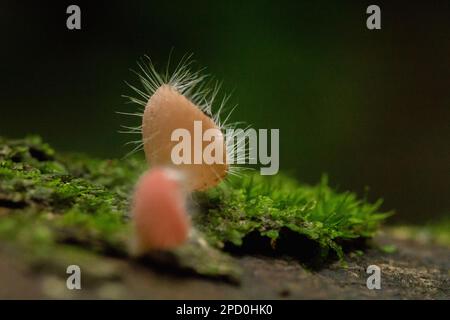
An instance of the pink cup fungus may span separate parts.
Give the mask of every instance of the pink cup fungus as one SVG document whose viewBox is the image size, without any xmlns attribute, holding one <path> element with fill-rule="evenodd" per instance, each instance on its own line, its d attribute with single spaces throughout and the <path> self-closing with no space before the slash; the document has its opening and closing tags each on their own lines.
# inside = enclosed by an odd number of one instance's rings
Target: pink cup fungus
<svg viewBox="0 0 450 320">
<path fill-rule="evenodd" d="M 144 253 L 150 250 L 165 250 L 174 248 L 184 243 L 188 238 L 190 226 L 190 219 L 186 210 L 186 198 L 179 172 L 165 168 L 155 168 L 146 172 L 139 180 L 135 188 L 133 199 L 132 209 L 136 241 L 135 253 L 139 254 Z"/>
</svg>

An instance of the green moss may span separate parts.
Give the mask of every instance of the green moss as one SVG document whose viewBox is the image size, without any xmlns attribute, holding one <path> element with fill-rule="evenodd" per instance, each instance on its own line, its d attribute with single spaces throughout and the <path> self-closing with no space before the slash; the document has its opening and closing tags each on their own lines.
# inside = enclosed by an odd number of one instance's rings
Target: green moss
<svg viewBox="0 0 450 320">
<path fill-rule="evenodd" d="M 440 245 L 450 247 L 450 216 L 446 216 L 441 218 L 436 221 L 428 223 L 423 226 L 408 225 L 391 227 L 387 230 L 396 237 L 402 239 L 414 240 L 425 243 L 437 244 Z"/>
<path fill-rule="evenodd" d="M 199 201 L 205 212 L 196 216 L 197 223 L 210 241 L 219 247 L 223 247 L 226 242 L 230 242 L 237 246 L 241 246 L 245 236 L 254 231 L 258 232 L 261 236 L 270 238 L 272 244 L 275 249 L 282 230 L 288 229 L 318 243 L 325 254 L 330 249 L 335 250 L 338 255 L 342 256 L 342 242 L 358 238 L 367 238 L 373 236 L 382 221 L 391 213 L 379 213 L 379 208 L 381 201 L 372 204 L 360 199 L 354 194 L 349 192 L 338 193 L 329 188 L 327 176 L 323 177 L 321 182 L 315 186 L 302 185 L 286 176 L 267 177 L 254 174 L 250 174 L 242 177 L 231 179 L 228 184 L 210 191 L 205 195 L 199 195 Z"/>
<path fill-rule="evenodd" d="M 95 252 L 129 258 L 129 249 L 132 237 L 129 214 L 129 198 L 138 177 L 145 169 L 145 163 L 138 159 L 116 160 L 98 160 L 79 155 L 61 156 L 57 154 L 35 136 L 21 140 L 10 140 L 0 139 L 0 208 L 6 208 L 7 213 L 0 217 L 0 237 L 4 242 L 17 246 L 30 262 L 41 264 L 46 261 L 50 266 L 55 264 L 54 258 L 63 259 L 61 246 L 67 251 L 67 243 L 88 249 Z M 215 276 L 236 279 L 240 271 L 226 255 L 208 245 L 198 233 L 185 246 L 171 253 L 172 263 L 205 276 Z"/>
<path fill-rule="evenodd" d="M 101 253 L 111 253 L 128 258 L 128 244 L 133 236 L 128 215 L 130 195 L 137 179 L 146 167 L 145 162 L 138 158 L 115 160 L 99 160 L 80 155 L 59 155 L 37 137 L 30 137 L 22 140 L 8 140 L 0 138 L 0 209 L 8 210 L 6 215 L 0 211 L 0 237 L 28 249 L 30 254 L 46 255 L 60 245 L 69 243 Z M 249 234 L 256 232 L 263 238 L 267 238 L 276 250 L 285 229 L 317 243 L 321 249 L 321 255 L 326 256 L 331 248 L 341 257 L 343 242 L 372 236 L 389 213 L 379 213 L 380 202 L 371 204 L 352 193 L 337 193 L 330 188 L 326 177 L 316 186 L 303 185 L 285 176 L 265 177 L 248 173 L 241 178 L 232 178 L 222 185 L 207 192 L 194 195 L 201 211 L 194 218 L 194 225 L 198 231 L 188 244 L 172 252 L 179 264 L 200 274 L 237 277 L 238 271 L 227 255 L 214 248 L 223 248 L 227 242 L 240 247 Z"/>
<path fill-rule="evenodd" d="M 397 252 L 397 247 L 394 245 L 385 245 L 381 247 L 380 246 L 380 250 L 385 253 L 390 254 Z"/>
</svg>

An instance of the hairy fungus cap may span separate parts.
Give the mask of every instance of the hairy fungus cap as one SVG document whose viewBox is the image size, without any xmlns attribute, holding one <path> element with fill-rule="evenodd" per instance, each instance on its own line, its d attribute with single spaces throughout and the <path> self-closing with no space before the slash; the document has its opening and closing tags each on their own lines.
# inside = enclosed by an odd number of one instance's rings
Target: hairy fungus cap
<svg viewBox="0 0 450 320">
<path fill-rule="evenodd" d="M 135 251 L 139 254 L 151 250 L 161 250 L 170 249 L 179 246 L 187 240 L 190 227 L 190 221 L 186 211 L 185 202 L 185 194 L 183 189 L 182 180 L 179 173 L 167 168 L 155 168 L 148 171 L 141 177 L 136 186 L 133 199 L 133 206 L 132 210 L 136 236 L 136 246 Z"/>
<path fill-rule="evenodd" d="M 226 176 L 228 167 L 226 163 L 226 147 L 223 135 L 213 119 L 207 116 L 201 109 L 170 85 L 164 84 L 157 89 L 149 99 L 144 111 L 142 125 L 143 145 L 147 161 L 151 167 L 175 165 L 172 160 L 172 150 L 179 141 L 171 141 L 172 132 L 177 129 L 187 129 L 192 138 L 190 142 L 191 157 L 198 151 L 201 155 L 210 142 L 203 141 L 199 144 L 195 143 L 194 124 L 195 121 L 200 121 L 202 125 L 202 131 L 204 132 L 209 129 L 216 129 L 219 134 L 216 138 L 223 142 L 223 160 L 217 163 L 206 164 L 203 160 L 201 164 L 187 163 L 176 164 L 177 169 L 180 169 L 185 175 L 187 180 L 186 185 L 189 190 L 204 190 L 212 187 L 216 185 Z"/>
</svg>

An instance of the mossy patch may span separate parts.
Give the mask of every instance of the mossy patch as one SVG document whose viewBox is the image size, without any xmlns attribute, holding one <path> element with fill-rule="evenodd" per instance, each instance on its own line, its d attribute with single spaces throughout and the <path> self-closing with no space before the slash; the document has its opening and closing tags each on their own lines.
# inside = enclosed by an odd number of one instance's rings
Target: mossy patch
<svg viewBox="0 0 450 320">
<path fill-rule="evenodd" d="M 51 251 L 61 245 L 75 245 L 86 250 L 129 258 L 128 245 L 132 236 L 129 214 L 130 195 L 139 176 L 146 168 L 145 162 L 137 157 L 123 160 L 100 160 L 80 155 L 59 155 L 36 136 L 19 140 L 0 139 L 0 238 L 19 246 L 31 255 L 52 257 Z M 176 264 L 202 275 L 237 278 L 239 269 L 228 255 L 220 250 L 230 245 L 240 248 L 248 238 L 255 234 L 268 241 L 274 250 L 282 249 L 288 242 L 300 252 L 307 250 L 310 245 L 318 248 L 317 253 L 323 259 L 333 252 L 342 258 L 344 242 L 371 237 L 375 233 L 380 224 L 390 213 L 379 213 L 380 202 L 372 204 L 350 192 L 339 193 L 331 189 L 325 176 L 317 186 L 302 185 L 287 176 L 265 177 L 254 174 L 246 174 L 239 178 L 233 177 L 218 187 L 204 193 L 194 195 L 194 201 L 199 207 L 198 213 L 192 217 L 196 231 L 186 245 L 169 253 Z M 287 239 L 286 234 L 300 236 Z"/>
<path fill-rule="evenodd" d="M 414 240 L 422 243 L 429 244 L 436 244 L 448 247 L 450 247 L 450 216 L 446 216 L 434 221 L 426 224 L 422 226 L 407 225 L 390 227 L 387 231 L 395 237 L 399 239 L 410 240 Z"/>
<path fill-rule="evenodd" d="M 219 247 L 223 247 L 228 243 L 238 246 L 242 245 L 245 238 L 251 234 L 257 233 L 262 237 L 267 238 L 275 251 L 279 247 L 281 238 L 288 233 L 298 235 L 317 243 L 319 247 L 319 255 L 326 258 L 331 251 L 342 257 L 344 243 L 352 240 L 372 237 L 379 227 L 381 222 L 391 213 L 379 213 L 380 201 L 372 204 L 349 192 L 339 193 L 333 190 L 328 184 L 328 178 L 324 176 L 319 184 L 314 186 L 303 185 L 288 177 L 281 175 L 273 177 L 261 176 L 257 174 L 248 174 L 238 178 L 234 177 L 226 184 L 203 194 L 198 194 L 198 200 L 203 213 L 196 215 L 196 222 L 199 227 L 213 244 Z M 308 249 L 299 247 L 296 243 L 288 243 L 284 241 L 283 245 L 296 247 L 299 252 Z"/>
<path fill-rule="evenodd" d="M 47 260 L 49 264 L 54 264 L 55 252 L 62 252 L 61 245 L 67 248 L 67 244 L 74 245 L 98 253 L 130 258 L 129 249 L 132 237 L 132 231 L 129 214 L 129 200 L 135 181 L 145 169 L 143 161 L 137 159 L 117 160 L 103 160 L 93 159 L 80 155 L 58 155 L 46 144 L 36 137 L 31 137 L 21 140 L 10 140 L 0 139 L 0 207 L 4 209 L 0 213 L 0 238 L 5 242 L 16 245 L 30 262 L 40 264 Z M 209 245 L 200 234 L 196 234 L 185 246 L 170 253 L 171 258 L 168 263 L 204 276 L 228 278 L 234 281 L 238 278 L 239 268 L 232 263 L 230 257 Z M 155 260 L 160 265 L 159 257 L 151 255 L 148 260 Z"/>
</svg>

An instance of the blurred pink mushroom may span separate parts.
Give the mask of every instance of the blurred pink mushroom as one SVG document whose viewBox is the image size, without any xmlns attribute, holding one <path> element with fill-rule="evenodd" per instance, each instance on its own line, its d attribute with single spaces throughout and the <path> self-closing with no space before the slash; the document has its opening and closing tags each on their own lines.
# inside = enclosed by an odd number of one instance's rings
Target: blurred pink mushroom
<svg viewBox="0 0 450 320">
<path fill-rule="evenodd" d="M 164 250 L 173 248 L 178 246 L 185 242 L 188 237 L 190 226 L 190 220 L 186 210 L 186 198 L 182 183 L 182 179 L 179 172 L 167 168 L 157 167 L 146 172 L 139 180 L 134 191 L 132 212 L 134 221 L 136 246 L 135 250 L 136 254 L 141 254 L 151 250 Z"/>
</svg>

